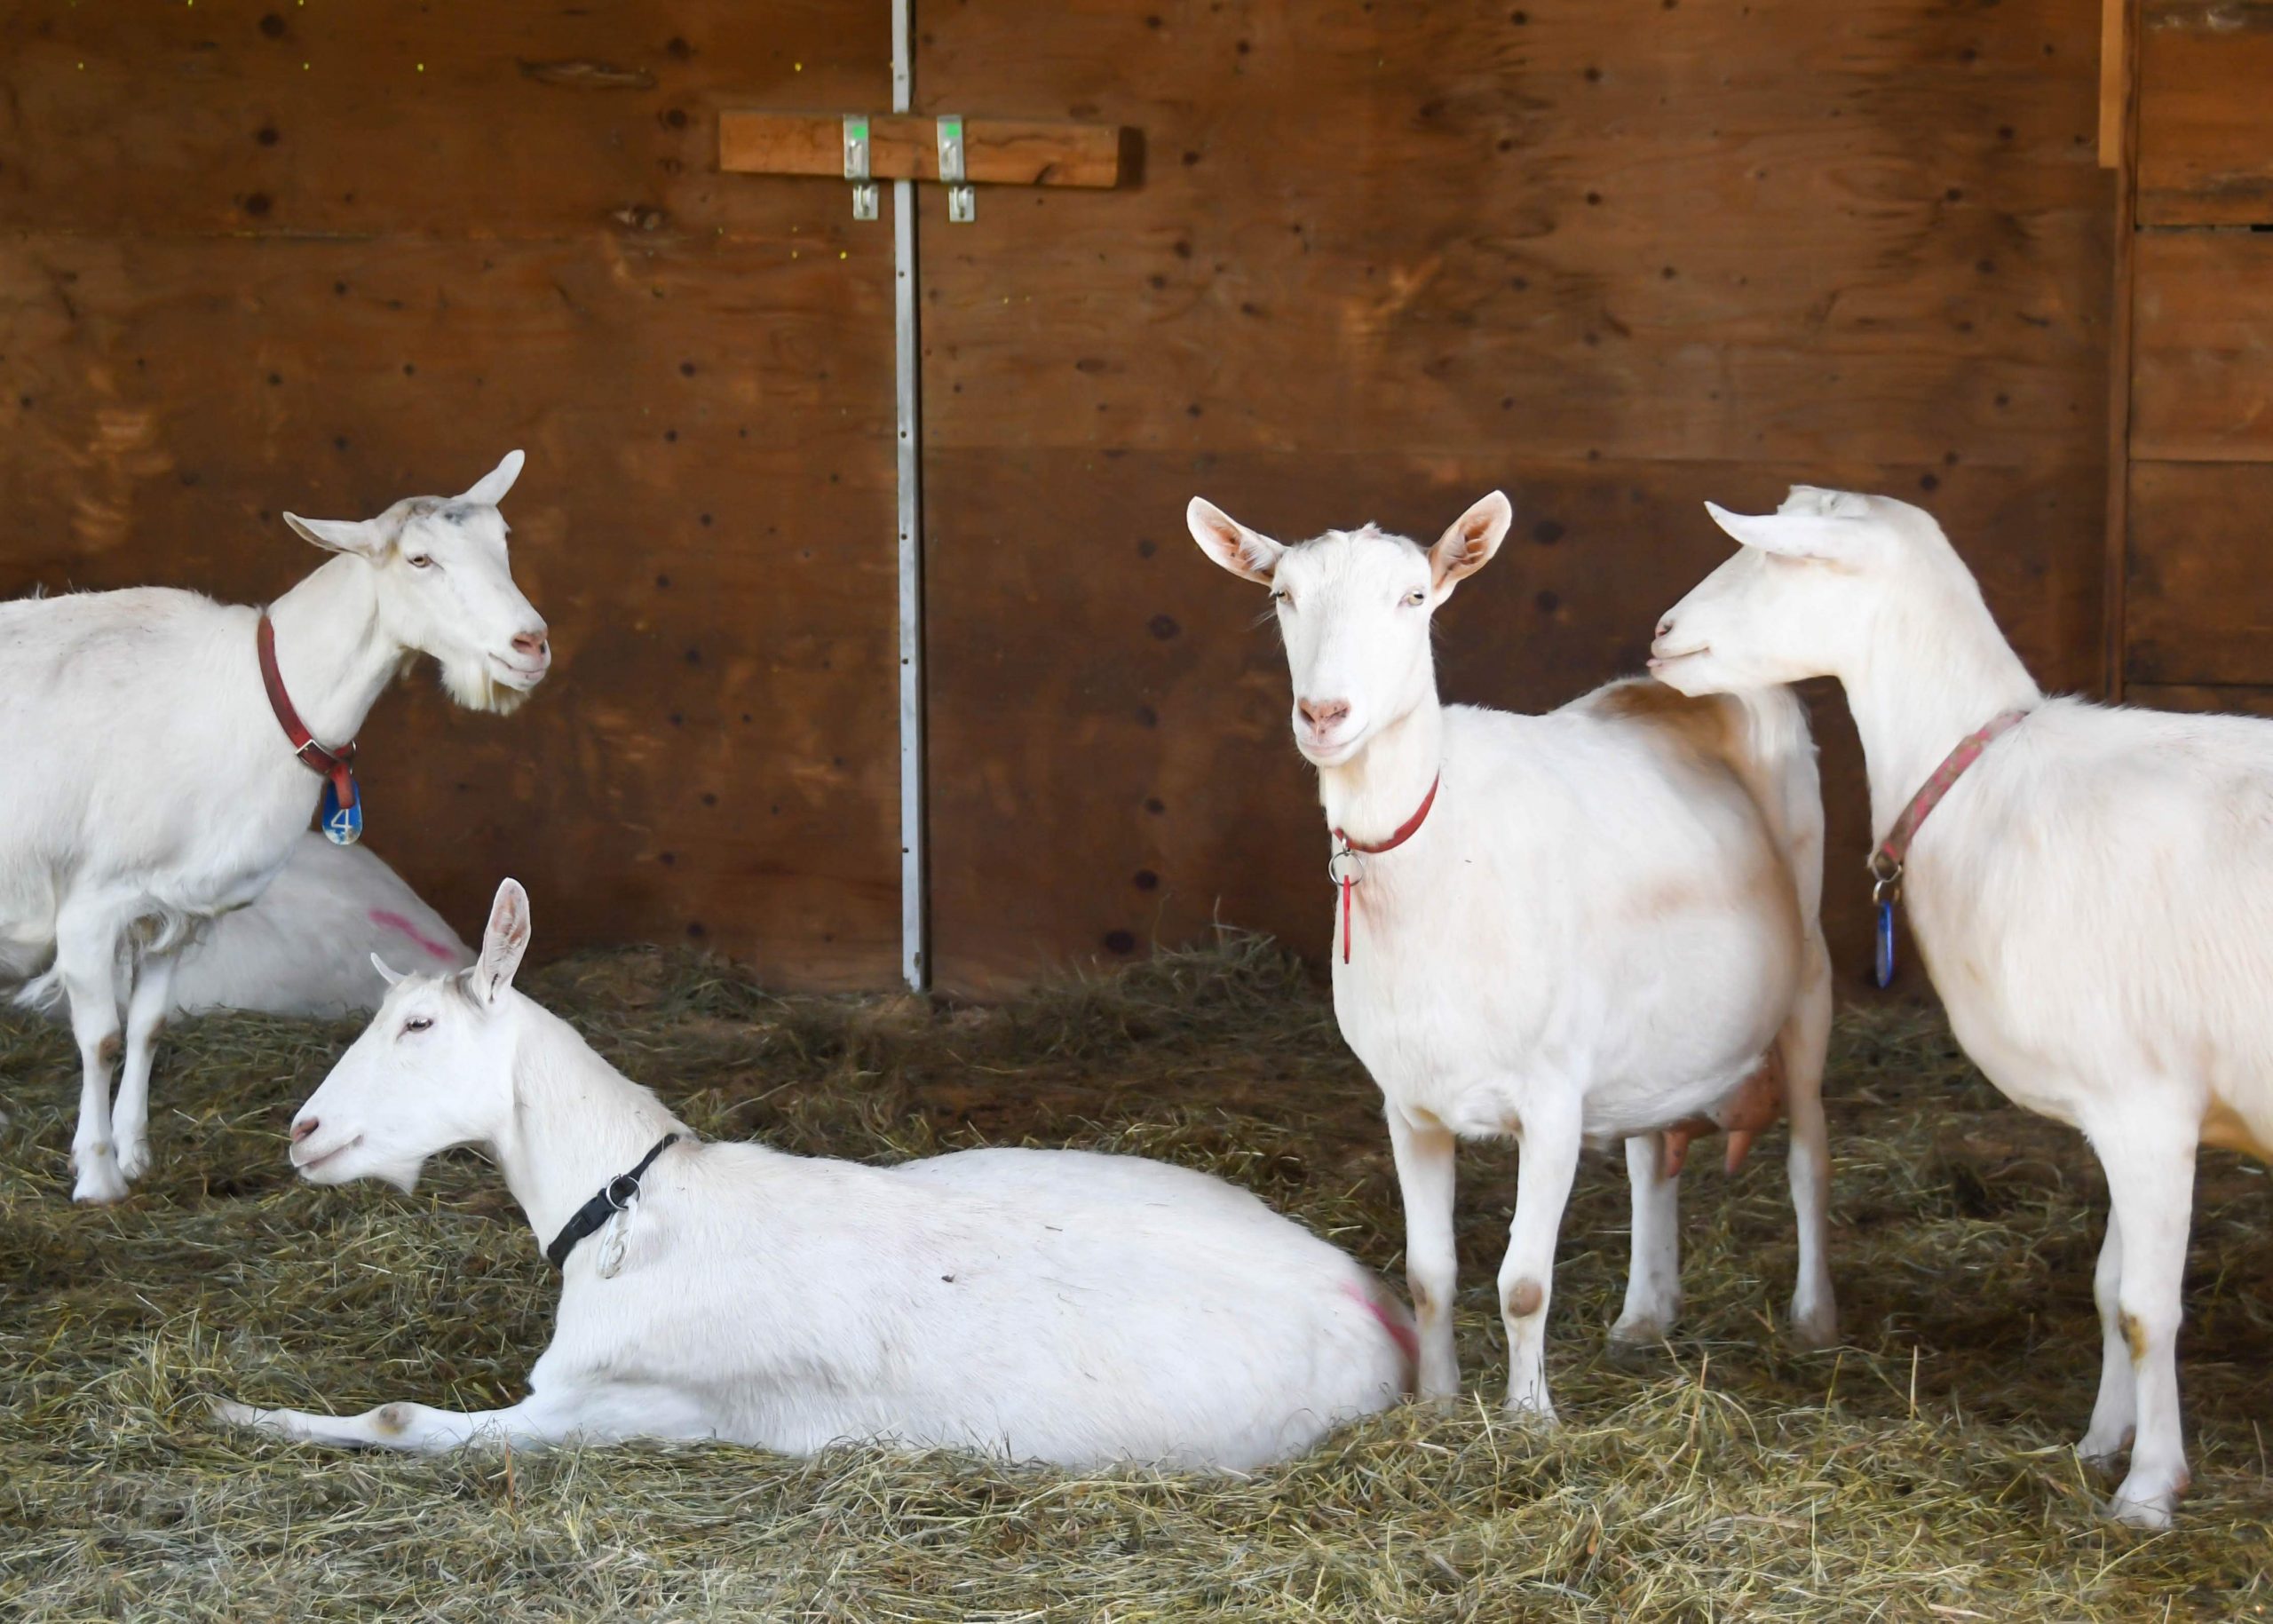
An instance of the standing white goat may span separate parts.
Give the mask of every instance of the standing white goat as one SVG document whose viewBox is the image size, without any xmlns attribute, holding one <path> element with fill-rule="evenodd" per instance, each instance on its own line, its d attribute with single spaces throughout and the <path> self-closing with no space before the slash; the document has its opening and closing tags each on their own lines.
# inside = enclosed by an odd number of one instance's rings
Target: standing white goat
<svg viewBox="0 0 2273 1624">
<path fill-rule="evenodd" d="M 1813 1346 L 1835 1337 L 1835 1309 L 1825 1252 L 1829 1159 L 1819 1090 L 1830 1018 L 1829 963 L 1817 923 L 1823 836 L 1813 749 L 1794 695 L 1692 704 L 1641 682 L 1615 683 L 1544 717 L 1439 704 L 1429 643 L 1432 612 L 1498 549 L 1512 514 L 1496 492 L 1473 506 L 1430 549 L 1370 527 L 1284 546 L 1194 498 L 1187 520 L 1202 550 L 1231 572 L 1271 589 L 1292 673 L 1296 746 L 1317 766 L 1342 893 L 1332 973 L 1341 1031 L 1382 1089 L 1407 1224 L 1407 1271 L 1422 1340 L 1420 1390 L 1433 1397 L 1458 1390 L 1453 1328 L 1454 1137 L 1517 1137 L 1522 1168 L 1509 1247 L 1497 1281 L 1511 1351 L 1510 1410 L 1552 1419 L 1542 1354 L 1555 1241 L 1583 1141 L 1624 1137 L 1633 1203 L 1632 1267 L 1616 1341 L 1662 1338 L 1679 1309 L 1677 1184 L 1660 1130 L 1693 1122 L 1769 1065 L 1781 1064 L 1792 1127 L 1789 1171 L 1800 1234 L 1794 1334 Z"/>
<path fill-rule="evenodd" d="M 147 1165 L 147 1093 L 154 1038 L 170 1006 L 177 956 L 199 922 L 251 903 L 288 860 L 324 781 L 298 754 L 265 690 L 256 642 L 264 613 L 171 589 L 133 589 L 0 605 L 0 986 L 51 965 L 17 994 L 26 1003 L 64 995 L 84 1069 L 80 1118 L 73 1145 L 78 1201 L 115 1202 Z M 458 499 L 407 498 L 368 521 L 285 520 L 302 537 L 337 554 L 268 607 L 276 664 L 288 701 L 315 741 L 344 752 L 387 681 L 416 654 L 437 657 L 449 693 L 467 708 L 508 711 L 543 678 L 550 659 L 546 626 L 512 582 L 498 504 L 523 464 L 516 450 Z M 121 980 L 125 984 L 124 1063 L 114 1115 L 109 1083 L 120 1045 Z"/>
<path fill-rule="evenodd" d="M 1707 507 L 1742 549 L 1670 611 L 1658 628 L 1651 666 L 1662 681 L 1689 693 L 1746 690 L 1826 674 L 1842 682 L 1867 760 L 1873 831 L 1885 836 L 1930 780 L 1947 792 L 1915 831 L 1899 882 L 1914 936 L 1960 1043 L 1994 1084 L 2019 1105 L 2083 1129 L 2106 1169 L 2112 1208 L 2094 1283 L 2105 1339 L 2101 1387 L 2079 1453 L 2109 1467 L 2132 1445 L 2128 1474 L 2115 1492 L 2111 1514 L 2140 1526 L 2166 1527 L 2187 1481 L 2174 1352 L 2198 1142 L 2268 1157 L 2273 1136 L 2273 727 L 2260 720 L 2110 709 L 2043 695 L 1995 626 L 1973 578 L 1930 515 L 1893 498 L 1795 487 L 1774 517 L 1743 517 Z M 1977 729 L 2024 712 L 1953 780 L 1936 770 Z"/>
<path fill-rule="evenodd" d="M 527 897 L 510 879 L 499 888 L 477 965 L 457 975 L 400 978 L 373 1022 L 294 1119 L 290 1155 L 304 1177 L 325 1184 L 376 1176 L 409 1190 L 429 1155 L 470 1143 L 489 1154 L 564 1278 L 554 1339 L 531 1371 L 528 1398 L 505 1409 L 466 1414 L 395 1402 L 349 1419 L 220 1403 L 218 1415 L 290 1438 L 434 1453 L 469 1444 L 717 1438 L 803 1454 L 845 1439 L 970 1449 L 1078 1466 L 1129 1459 L 1184 1467 L 1251 1468 L 1306 1449 L 1337 1422 L 1386 1407 L 1408 1388 L 1410 1330 L 1402 1307 L 1354 1260 L 1226 1183 L 1169 1164 L 1081 1153 L 1001 1149 L 961 1153 L 890 1168 L 798 1157 L 746 1144 L 701 1143 L 649 1092 L 610 1068 L 571 1028 L 510 986 L 530 935 Z"/>
</svg>

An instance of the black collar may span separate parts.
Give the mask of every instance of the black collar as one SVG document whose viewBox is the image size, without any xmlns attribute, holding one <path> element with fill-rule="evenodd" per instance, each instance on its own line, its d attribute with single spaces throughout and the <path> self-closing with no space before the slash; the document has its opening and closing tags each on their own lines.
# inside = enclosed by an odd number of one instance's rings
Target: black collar
<svg viewBox="0 0 2273 1624">
<path fill-rule="evenodd" d="M 634 1168 L 611 1180 L 571 1217 L 545 1251 L 547 1258 L 556 1269 L 564 1269 L 568 1256 L 581 1240 L 599 1230 L 618 1211 L 626 1207 L 638 1192 L 642 1176 L 661 1153 L 683 1136 L 673 1131 L 658 1141 Z"/>
</svg>

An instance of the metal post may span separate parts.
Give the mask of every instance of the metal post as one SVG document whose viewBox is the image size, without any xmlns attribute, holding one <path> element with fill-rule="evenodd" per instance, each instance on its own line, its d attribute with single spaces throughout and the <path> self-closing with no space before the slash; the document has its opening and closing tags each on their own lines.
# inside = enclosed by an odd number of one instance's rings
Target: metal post
<svg viewBox="0 0 2273 1624">
<path fill-rule="evenodd" d="M 913 182 L 900 178 L 893 186 L 898 488 L 898 539 L 901 879 L 903 974 L 911 989 L 923 991 L 929 981 L 925 820 L 923 546 L 919 424 L 920 395 L 915 201 Z M 892 0 L 892 110 L 907 114 L 912 104 L 911 0 Z"/>
</svg>

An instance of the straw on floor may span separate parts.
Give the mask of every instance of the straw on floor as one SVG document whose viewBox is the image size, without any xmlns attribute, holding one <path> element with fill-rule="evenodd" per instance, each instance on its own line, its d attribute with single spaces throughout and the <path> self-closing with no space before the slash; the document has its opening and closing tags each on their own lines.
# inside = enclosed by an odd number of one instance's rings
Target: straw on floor
<svg viewBox="0 0 2273 1624">
<path fill-rule="evenodd" d="M 213 1017 L 173 1034 L 156 1089 L 154 1171 L 121 1209 L 72 1208 L 67 1161 L 77 1068 L 66 1034 L 23 1014 L 0 1019 L 0 1612 L 26 1620 L 578 1619 L 2134 1620 L 2262 1617 L 2272 1604 L 2273 1491 L 2264 1440 L 2273 1208 L 2258 1167 L 2205 1153 L 2182 1360 L 2198 1479 L 2175 1533 L 2150 1539 L 2106 1526 L 2069 1444 L 2089 1412 L 2099 1358 L 2089 1283 L 2104 1192 L 2078 1138 L 2002 1104 L 1928 1011 L 1891 1008 L 1842 1018 L 1829 1084 L 1837 1170 L 1833 1240 L 1847 1346 L 1798 1355 L 1774 1333 L 1794 1249 L 1775 1134 L 1733 1181 L 1704 1145 L 1685 1184 L 1687 1322 L 1671 1347 L 1630 1365 L 1604 1352 L 1622 1279 L 1626 1191 L 1613 1159 L 1590 1157 L 1564 1230 L 1549 1358 L 1564 1427 L 1546 1436 L 1509 1426 L 1495 1407 L 1505 1369 L 1492 1288 L 1516 1170 L 1508 1147 L 1462 1150 L 1461 1349 L 1469 1398 L 1449 1414 L 1410 1406 L 1345 1432 L 1303 1462 L 1243 1478 L 1062 1472 L 847 1447 L 806 1462 L 714 1445 L 410 1461 L 274 1443 L 215 1426 L 207 1396 L 350 1410 L 402 1398 L 472 1407 L 511 1402 L 547 1334 L 553 1282 L 498 1179 L 470 1153 L 444 1158 L 416 1194 L 301 1187 L 283 1162 L 281 1129 L 357 1026 Z M 1341 1045 L 1322 994 L 1271 943 L 1233 939 L 990 1009 L 938 1009 L 908 998 L 776 998 L 714 961 L 649 952 L 574 959 L 531 978 L 528 988 L 709 1135 L 875 1161 L 991 1142 L 1080 1145 L 1169 1157 L 1240 1181 L 1395 1276 L 1401 1229 L 1375 1093 Z"/>
</svg>

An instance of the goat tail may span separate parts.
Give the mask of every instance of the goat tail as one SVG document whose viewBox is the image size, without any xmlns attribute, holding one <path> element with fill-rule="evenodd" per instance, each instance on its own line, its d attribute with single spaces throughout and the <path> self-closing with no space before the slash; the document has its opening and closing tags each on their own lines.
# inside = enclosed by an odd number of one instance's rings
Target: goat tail
<svg viewBox="0 0 2273 1624">
<path fill-rule="evenodd" d="M 10 1001 L 17 1005 L 44 1013 L 53 1013 L 61 1002 L 62 987 L 59 970 L 51 967 L 47 971 L 26 982 L 13 993 Z"/>
<path fill-rule="evenodd" d="M 1815 744 L 1804 703 L 1790 686 L 1779 686 L 1724 696 L 1738 735 L 1730 763 L 1758 806 L 1789 869 L 1803 926 L 1810 934 L 1818 933 L 1825 846 L 1824 816 Z"/>
</svg>

